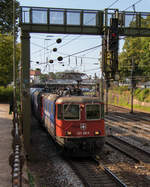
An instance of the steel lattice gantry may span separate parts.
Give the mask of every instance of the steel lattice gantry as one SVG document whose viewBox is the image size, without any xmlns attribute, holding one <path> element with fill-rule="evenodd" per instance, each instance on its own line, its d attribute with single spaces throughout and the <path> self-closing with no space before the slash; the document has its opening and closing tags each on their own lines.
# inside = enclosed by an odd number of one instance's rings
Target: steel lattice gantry
<svg viewBox="0 0 150 187">
<path fill-rule="evenodd" d="M 95 10 L 70 9 L 52 8 L 30 7 L 20 7 L 20 13 L 19 24 L 22 30 L 27 32 L 42 33 L 51 33 L 74 34 L 81 34 L 100 35 L 104 35 L 104 28 L 109 28 L 110 22 L 110 18 L 115 17 L 115 9 L 105 9 L 105 11 Z M 118 11 L 119 29 L 119 35 L 126 36 L 141 36 L 146 37 L 146 36 L 150 37 L 150 12 L 138 12 L 122 11 Z"/>
<path fill-rule="evenodd" d="M 105 9 L 105 11 L 95 10 L 68 9 L 56 8 L 29 7 L 20 7 L 19 25 L 21 28 L 21 89 L 21 104 L 23 128 L 24 142 L 25 148 L 28 153 L 30 152 L 30 110 L 31 112 L 30 105 L 30 33 L 48 33 L 77 34 L 100 35 L 104 35 L 104 32 L 109 28 L 110 24 L 110 18 L 116 17 L 116 13 L 115 9 Z M 117 15 L 119 26 L 118 24 L 119 30 L 119 35 L 126 36 L 150 36 L 150 13 L 132 12 L 121 12 L 117 11 Z"/>
</svg>

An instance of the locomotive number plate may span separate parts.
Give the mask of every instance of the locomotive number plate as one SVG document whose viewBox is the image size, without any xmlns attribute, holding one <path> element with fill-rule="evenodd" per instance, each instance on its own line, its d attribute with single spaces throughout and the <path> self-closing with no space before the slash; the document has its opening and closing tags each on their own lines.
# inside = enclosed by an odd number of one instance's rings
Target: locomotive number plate
<svg viewBox="0 0 150 187">
<path fill-rule="evenodd" d="M 82 131 L 84 132 L 80 131 L 76 133 L 78 134 L 76 135 L 89 135 L 91 133 L 88 131 Z"/>
<path fill-rule="evenodd" d="M 83 135 L 89 135 L 91 133 L 87 131 L 85 131 L 84 130 Z"/>
</svg>

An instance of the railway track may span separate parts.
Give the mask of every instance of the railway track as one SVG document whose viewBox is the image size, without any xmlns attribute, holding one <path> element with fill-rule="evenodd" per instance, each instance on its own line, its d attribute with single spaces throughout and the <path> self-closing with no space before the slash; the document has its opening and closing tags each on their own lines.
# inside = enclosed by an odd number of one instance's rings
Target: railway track
<svg viewBox="0 0 150 187">
<path fill-rule="evenodd" d="M 113 152 L 119 151 L 121 153 L 119 154 L 118 152 L 117 155 L 118 159 L 120 154 L 125 155 L 133 161 L 122 161 L 122 159 L 116 163 L 111 162 L 113 163 L 108 162 L 109 157 L 101 157 L 106 167 L 107 167 L 117 176 L 122 180 L 123 180 L 128 187 L 139 186 L 143 187 L 144 186 L 148 187 L 150 183 L 150 177 L 149 179 L 150 173 L 150 153 L 139 148 L 126 142 L 118 137 L 113 136 L 109 136 L 110 137 L 107 137 L 106 143 L 105 145 L 111 148 L 112 148 Z"/>
<path fill-rule="evenodd" d="M 137 134 L 141 134 L 145 137 L 146 137 L 150 138 L 150 130 L 149 128 L 142 125 L 142 123 L 140 124 L 138 124 L 132 120 L 133 121 L 128 120 L 127 118 L 123 118 L 121 117 L 116 115 L 116 116 L 109 115 L 108 117 L 108 114 L 105 118 L 105 119 L 107 123 L 108 124 L 116 126 L 118 126 L 129 131 Z"/>
<path fill-rule="evenodd" d="M 121 138 L 114 136 L 108 136 L 107 138 L 106 145 L 107 143 L 110 147 L 111 146 L 125 154 L 137 162 L 146 164 L 149 169 L 150 169 L 150 153 L 140 148 L 130 144 L 124 140 L 121 139 Z"/>
<path fill-rule="evenodd" d="M 133 114 L 131 114 L 129 109 L 118 106 L 113 105 L 109 104 L 109 111 L 112 112 L 116 113 L 118 114 L 116 115 L 121 115 L 121 114 L 122 112 L 124 116 L 127 116 L 127 118 L 134 118 L 135 120 L 142 121 L 148 124 L 149 124 L 150 120 L 150 113 L 147 113 L 135 111 Z M 117 113 L 119 112 L 121 112 L 121 113 Z M 135 118 L 136 116 L 136 119 Z"/>
<path fill-rule="evenodd" d="M 146 127 L 144 128 L 149 128 L 150 124 L 150 121 L 144 120 L 139 117 L 139 113 L 137 116 L 137 114 L 133 115 L 125 113 L 112 113 L 108 114 L 111 116 L 115 116 L 116 118 L 116 116 L 121 119 L 125 119 L 123 120 L 127 119 L 131 121 L 132 122 L 134 122 L 140 126 L 141 122 L 142 124 L 142 126 Z"/>
<path fill-rule="evenodd" d="M 86 159 L 82 160 L 72 159 L 67 160 L 71 166 L 72 168 L 76 173 L 86 187 L 91 187 L 108 186 L 106 187 L 120 186 L 124 187 L 125 186 L 132 187 L 137 186 L 141 186 L 148 187 L 150 181 L 145 177 L 147 176 L 138 175 L 138 173 L 136 173 L 136 169 L 133 164 L 127 163 L 123 161 L 121 163 L 118 159 L 118 163 L 114 163 L 109 160 L 107 156 L 102 155 L 98 156 L 97 156 L 96 160 L 92 158 L 93 159 Z M 144 157 L 139 159 L 135 159 L 132 155 L 132 159 L 134 158 L 135 163 L 136 162 L 147 161 L 149 162 L 148 157 L 147 160 L 143 160 L 146 159 Z M 125 151 L 121 153 L 125 154 Z M 132 147 L 132 151 L 133 153 L 133 149 Z M 119 159 L 119 155 L 118 153 L 118 157 Z M 115 149 L 116 151 L 116 146 Z"/>
<path fill-rule="evenodd" d="M 70 159 L 66 161 L 68 161 L 72 168 L 80 178 L 85 186 L 88 187 L 94 187 L 105 186 L 114 187 L 119 186 L 126 187 L 126 184 L 125 184 L 111 171 L 100 163 L 96 161 L 93 159 L 75 160 L 77 159 L 71 160 L 73 159 Z"/>
<path fill-rule="evenodd" d="M 107 158 L 103 157 L 105 158 L 101 158 L 99 159 L 100 163 L 102 160 L 103 162 L 107 168 L 109 168 L 115 175 L 116 176 L 125 183 L 127 187 L 149 187 L 149 184 L 150 182 L 145 176 L 138 174 L 137 170 L 134 165 L 132 165 L 128 163 L 122 163 L 124 162 L 120 163 L 119 162 L 117 163 L 112 163 L 114 162 L 111 163 L 110 161 L 108 162 Z"/>
</svg>

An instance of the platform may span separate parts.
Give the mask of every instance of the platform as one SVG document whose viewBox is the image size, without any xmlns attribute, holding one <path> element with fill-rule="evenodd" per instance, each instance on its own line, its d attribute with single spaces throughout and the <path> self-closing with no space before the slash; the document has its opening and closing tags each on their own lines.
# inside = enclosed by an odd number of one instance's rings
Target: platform
<svg viewBox="0 0 150 187">
<path fill-rule="evenodd" d="M 11 170 L 12 170 L 10 166 L 9 165 L 9 156 L 12 152 L 12 145 L 11 147 L 12 141 L 11 130 L 13 126 L 12 125 L 12 115 L 9 115 L 9 105 L 7 104 L 0 104 L 0 187 L 8 187 L 12 186 L 12 182 L 11 181 L 12 179 L 11 174 Z"/>
<path fill-rule="evenodd" d="M 11 187 L 12 185 L 12 169 L 9 164 L 9 156 L 13 151 L 12 146 L 12 142 L 13 138 L 11 134 L 11 131 L 13 127 L 12 118 L 13 116 L 9 114 L 9 104 L 0 104 L 0 187 Z M 27 174 L 27 170 L 26 161 L 25 163 L 22 172 L 22 187 L 28 187 L 29 185 L 29 183 Z"/>
</svg>

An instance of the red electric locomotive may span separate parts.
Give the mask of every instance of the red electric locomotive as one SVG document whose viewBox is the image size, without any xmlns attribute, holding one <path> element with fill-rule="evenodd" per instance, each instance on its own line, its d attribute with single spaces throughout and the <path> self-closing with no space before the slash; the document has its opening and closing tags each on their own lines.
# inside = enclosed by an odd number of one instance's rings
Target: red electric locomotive
<svg viewBox="0 0 150 187">
<path fill-rule="evenodd" d="M 42 104 L 43 118 L 45 127 L 54 139 L 65 151 L 65 152 L 72 153 L 77 156 L 88 156 L 100 152 L 104 144 L 105 140 L 105 136 L 104 113 L 104 104 L 98 100 L 100 99 L 96 97 L 78 96 L 59 96 L 56 94 L 43 94 Z"/>
<path fill-rule="evenodd" d="M 83 96 L 82 94 L 73 95 L 45 93 L 40 91 L 38 92 L 34 92 L 33 99 L 34 110 L 38 116 L 39 120 L 43 122 L 44 126 L 53 138 L 63 149 L 64 153 L 75 156 L 90 156 L 97 153 L 101 151 L 104 145 L 105 141 L 105 135 L 104 112 L 104 103 L 100 101 L 98 97 Z"/>
</svg>

